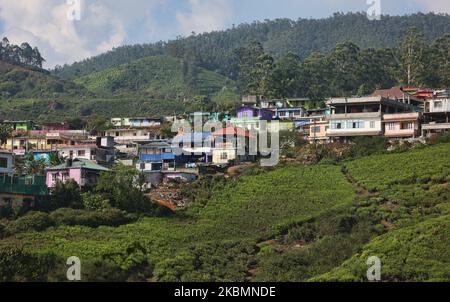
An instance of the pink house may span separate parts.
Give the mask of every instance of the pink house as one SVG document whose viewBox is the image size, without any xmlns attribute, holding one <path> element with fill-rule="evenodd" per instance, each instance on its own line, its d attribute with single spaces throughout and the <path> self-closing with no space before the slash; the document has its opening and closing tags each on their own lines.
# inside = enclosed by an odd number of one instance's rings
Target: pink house
<svg viewBox="0 0 450 302">
<path fill-rule="evenodd" d="M 100 173 L 109 171 L 110 170 L 102 166 L 98 165 L 91 161 L 83 159 L 76 159 L 72 161 L 70 159 L 65 163 L 60 165 L 49 168 L 46 171 L 46 185 L 50 188 L 54 188 L 58 182 L 65 182 L 69 180 L 73 180 L 77 182 L 81 188 L 93 188 L 96 184 L 97 178 L 100 174 Z"/>
<path fill-rule="evenodd" d="M 400 138 L 411 137 L 420 137 L 421 133 L 420 125 L 421 113 L 415 112 L 409 113 L 386 114 L 383 116 L 383 120 L 385 128 L 384 135 L 387 137 L 396 137 Z"/>
</svg>

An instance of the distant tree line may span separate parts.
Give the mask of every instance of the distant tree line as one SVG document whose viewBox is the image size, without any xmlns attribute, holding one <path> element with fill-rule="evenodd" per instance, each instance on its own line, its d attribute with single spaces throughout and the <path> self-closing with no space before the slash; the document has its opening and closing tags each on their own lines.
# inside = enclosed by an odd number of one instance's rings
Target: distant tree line
<svg viewBox="0 0 450 302">
<path fill-rule="evenodd" d="M 396 47 L 399 40 L 403 38 L 408 29 L 415 27 L 423 33 L 424 41 L 428 43 L 445 34 L 450 32 L 450 16 L 440 14 L 415 14 L 407 16 L 383 16 L 381 21 L 370 21 L 364 13 L 336 13 L 331 17 L 323 19 L 301 19 L 295 20 L 285 19 L 267 20 L 263 22 L 244 23 L 226 30 L 192 35 L 185 38 L 179 37 L 173 41 L 120 47 L 101 55 L 70 65 L 60 66 L 54 70 L 55 74 L 66 79 L 70 79 L 109 68 L 148 56 L 161 55 L 170 55 L 184 60 L 188 63 L 202 67 L 219 73 L 232 79 L 237 79 L 239 74 L 235 60 L 234 51 L 239 48 L 246 47 L 256 41 L 260 43 L 269 55 L 277 59 L 290 52 L 303 60 L 307 58 L 313 53 L 324 53 L 332 50 L 337 44 L 349 41 L 359 46 L 362 50 L 371 48 L 375 49 Z"/>
<path fill-rule="evenodd" d="M 270 56 L 264 49 L 262 44 L 257 42 L 234 51 L 238 75 L 238 83 L 242 92 L 248 94 L 264 95 L 271 98 L 305 96 L 318 101 L 335 96 L 368 95 L 376 89 L 392 87 L 396 85 L 409 86 L 424 86 L 440 88 L 450 87 L 450 34 L 446 34 L 429 44 L 425 42 L 422 34 L 415 28 L 411 28 L 405 35 L 404 39 L 394 48 L 368 49 L 362 49 L 352 42 L 339 43 L 328 53 L 313 53 L 304 60 L 297 55 L 290 52 L 277 58 Z"/>
<path fill-rule="evenodd" d="M 10 43 L 7 37 L 4 37 L 0 45 L 0 60 L 13 64 L 18 65 L 25 66 L 29 67 L 42 68 L 42 65 L 45 61 L 41 55 L 37 47 L 32 48 L 28 43 L 23 43 L 19 46 Z"/>
</svg>

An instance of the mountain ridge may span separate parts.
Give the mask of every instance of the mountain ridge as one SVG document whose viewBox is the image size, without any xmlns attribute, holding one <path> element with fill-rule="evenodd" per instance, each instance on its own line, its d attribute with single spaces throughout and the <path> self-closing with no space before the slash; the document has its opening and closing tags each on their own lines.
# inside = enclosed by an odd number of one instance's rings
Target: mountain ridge
<svg viewBox="0 0 450 302">
<path fill-rule="evenodd" d="M 380 21 L 370 21 L 364 13 L 336 13 L 332 16 L 324 19 L 299 19 L 295 21 L 288 19 L 269 20 L 262 22 L 244 23 L 225 30 L 193 35 L 166 42 L 122 46 L 107 52 L 70 65 L 60 66 L 54 69 L 52 73 L 62 78 L 71 79 L 149 56 L 167 54 L 188 60 L 192 64 L 217 72 L 233 79 L 237 77 L 232 67 L 232 51 L 255 41 L 261 42 L 270 55 L 276 56 L 290 52 L 297 54 L 303 59 L 315 52 L 325 52 L 330 50 L 338 43 L 350 41 L 363 48 L 378 48 L 393 47 L 409 28 L 416 27 L 424 34 L 425 38 L 429 42 L 446 33 L 450 32 L 450 16 L 446 14 L 420 13 L 403 16 L 382 16 Z"/>
</svg>

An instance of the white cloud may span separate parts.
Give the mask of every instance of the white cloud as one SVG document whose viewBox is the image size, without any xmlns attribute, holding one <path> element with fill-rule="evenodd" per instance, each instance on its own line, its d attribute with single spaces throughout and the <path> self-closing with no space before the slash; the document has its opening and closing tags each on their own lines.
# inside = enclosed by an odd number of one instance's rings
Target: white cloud
<svg viewBox="0 0 450 302">
<path fill-rule="evenodd" d="M 199 33 L 225 28 L 232 23 L 249 22 L 266 18 L 289 17 L 325 17 L 337 10 L 347 11 L 367 9 L 366 0 L 240 0 L 82 0 L 83 7 L 80 21 L 70 21 L 67 17 L 68 6 L 65 0 L 0 0 L 0 21 L 2 30 L 0 37 L 7 36 L 12 43 L 19 44 L 26 41 L 39 48 L 47 62 L 46 67 L 52 67 L 57 64 L 71 63 L 103 52 L 124 44 L 148 42 L 173 38 L 177 35 L 190 35 L 192 31 Z M 382 13 L 399 14 L 418 11 L 450 12 L 450 0 L 402 0 L 394 1 L 382 0 Z"/>
<path fill-rule="evenodd" d="M 127 36 L 127 27 L 135 26 L 134 22 L 138 21 L 137 16 L 146 20 L 138 25 L 149 25 L 152 9 L 165 0 L 130 0 L 126 1 L 118 0 L 82 0 L 82 12 L 80 21 L 72 21 L 67 18 L 67 12 L 71 7 L 63 0 L 0 0 L 0 18 L 5 26 L 2 36 L 7 36 L 12 43 L 21 43 L 26 41 L 40 49 L 43 55 L 47 60 L 47 67 L 83 59 L 100 53 L 123 44 Z"/>
<path fill-rule="evenodd" d="M 448 0 L 416 0 L 418 3 L 425 7 L 426 10 L 438 13 L 446 13 L 450 14 L 450 1 Z"/>
<path fill-rule="evenodd" d="M 221 29 L 223 28 L 232 16 L 233 9 L 231 0 L 189 0 L 190 11 L 186 12 L 177 11 L 176 18 L 179 24 L 179 29 L 182 34 L 187 35 L 191 34 L 191 32 L 201 33 Z"/>
</svg>

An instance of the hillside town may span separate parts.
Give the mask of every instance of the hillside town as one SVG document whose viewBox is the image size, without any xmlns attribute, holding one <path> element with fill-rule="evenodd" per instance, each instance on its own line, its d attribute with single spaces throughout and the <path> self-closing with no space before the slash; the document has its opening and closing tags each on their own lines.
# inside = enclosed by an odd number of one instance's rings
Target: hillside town
<svg viewBox="0 0 450 302">
<path fill-rule="evenodd" d="M 154 188 L 175 181 L 192 182 L 205 173 L 218 173 L 232 166 L 259 160 L 263 156 L 260 151 L 252 154 L 250 146 L 257 137 L 261 122 L 268 122 L 267 132 L 287 132 L 296 133 L 311 144 L 324 144 L 337 141 L 350 142 L 356 137 L 370 137 L 379 136 L 394 140 L 414 142 L 450 130 L 450 90 L 443 90 L 393 87 L 385 90 L 376 90 L 370 95 L 362 97 L 334 98 L 328 99 L 322 108 L 306 109 L 309 98 L 269 100 L 261 96 L 243 96 L 242 105 L 233 112 L 194 112 L 179 116 L 159 118 L 131 117 L 111 118 L 108 130 L 97 132 L 90 132 L 84 129 L 72 129 L 67 122 L 37 124 L 32 121 L 2 121 L 1 125 L 11 130 L 2 142 L 0 153 L 0 204 L 31 205 L 38 198 L 48 195 L 57 184 L 73 179 L 85 193 L 95 187 L 98 176 L 117 164 L 133 167 L 143 176 L 145 188 L 150 191 Z M 188 122 L 195 129 L 188 132 L 180 127 L 172 136 L 161 129 L 166 125 L 176 125 L 181 121 Z M 26 156 L 42 169 L 23 169 L 20 165 Z M 194 126 L 195 122 L 205 125 L 210 123 L 216 126 L 209 131 Z M 276 127 L 270 126 L 273 121 L 277 121 Z M 182 152 L 174 152 L 178 145 Z"/>
</svg>

